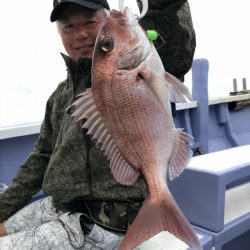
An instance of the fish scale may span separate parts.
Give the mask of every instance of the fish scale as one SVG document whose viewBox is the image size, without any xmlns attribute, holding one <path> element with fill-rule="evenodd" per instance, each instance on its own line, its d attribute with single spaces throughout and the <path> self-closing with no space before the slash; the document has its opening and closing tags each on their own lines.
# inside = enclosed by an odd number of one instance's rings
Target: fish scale
<svg viewBox="0 0 250 250">
<path fill-rule="evenodd" d="M 150 91 L 146 89 L 142 90 L 143 93 L 134 87 L 127 88 L 132 84 L 125 85 L 117 84 L 117 87 L 112 88 L 113 97 L 118 96 L 119 93 L 123 93 L 124 99 L 120 102 L 119 98 L 114 100 L 115 105 L 119 119 L 123 125 L 124 129 L 124 136 L 120 136 L 122 139 L 120 150 L 125 154 L 129 155 L 124 157 L 127 158 L 132 153 L 128 150 L 132 143 L 138 154 L 143 156 L 143 161 L 151 165 L 156 165 L 159 158 L 157 154 L 157 148 L 154 144 L 161 144 L 160 148 L 168 149 L 166 144 L 168 131 L 167 126 L 161 126 L 162 124 L 166 124 L 167 118 L 163 109 L 163 108 Z M 135 162 L 131 162 L 134 167 L 138 166 L 138 158 Z M 146 96 L 148 97 L 142 100 L 141 96 Z M 132 112 L 126 112 L 126 110 L 130 110 Z M 164 157 L 166 163 L 167 156 Z M 125 112 L 122 110 L 125 106 Z M 151 115 L 152 119 L 148 119 Z M 166 151 L 164 155 L 168 155 Z M 114 125 L 114 130 L 117 128 Z M 119 133 L 119 131 L 115 132 L 113 133 Z M 129 100 L 124 102 L 123 100 Z M 151 147 L 148 147 L 149 143 Z M 124 86 L 120 88 L 119 86 Z"/>
</svg>

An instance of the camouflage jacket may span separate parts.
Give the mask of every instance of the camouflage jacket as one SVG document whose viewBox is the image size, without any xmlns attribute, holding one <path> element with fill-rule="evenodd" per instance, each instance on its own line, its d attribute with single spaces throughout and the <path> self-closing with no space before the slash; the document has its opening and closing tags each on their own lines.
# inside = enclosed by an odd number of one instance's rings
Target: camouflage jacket
<svg viewBox="0 0 250 250">
<path fill-rule="evenodd" d="M 122 185 L 116 182 L 111 173 L 107 159 L 101 151 L 95 147 L 94 143 L 90 144 L 90 139 L 86 137 L 80 123 L 71 116 L 72 110 L 65 111 L 71 104 L 75 100 L 75 96 L 90 86 L 91 78 L 90 80 L 91 59 L 80 59 L 77 65 L 68 57 L 64 55 L 68 71 L 68 75 L 67 80 L 59 84 L 59 85 L 47 102 L 45 117 L 41 129 L 38 141 L 33 151 L 17 173 L 12 184 L 5 192 L 0 194 L 0 218 L 3 220 L 7 218 L 25 205 L 35 193 L 42 189 L 47 194 L 52 196 L 55 206 L 64 211 L 68 209 L 68 205 L 78 200 L 96 200 L 107 201 L 117 200 L 115 201 L 143 200 L 146 192 L 146 187 L 142 178 L 139 178 L 135 185 L 130 187 Z M 87 160 L 87 151 L 86 144 L 89 144 L 89 152 Z"/>
<path fill-rule="evenodd" d="M 80 200 L 97 201 L 115 201 L 123 203 L 126 202 L 133 204 L 144 199 L 146 194 L 146 186 L 144 181 L 141 176 L 133 187 L 124 186 L 116 182 L 110 171 L 108 162 L 106 158 L 103 154 L 86 136 L 84 132 L 81 128 L 81 124 L 71 117 L 71 109 L 66 110 L 75 99 L 75 96 L 90 86 L 91 78 L 90 74 L 91 60 L 87 59 L 81 59 L 76 65 L 68 56 L 64 56 L 68 71 L 67 79 L 59 85 L 47 102 L 45 116 L 41 129 L 39 138 L 35 146 L 33 151 L 18 171 L 14 179 L 12 184 L 5 192 L 0 194 L 0 221 L 5 220 L 28 203 L 32 196 L 42 189 L 46 193 L 52 196 L 55 206 L 63 211 L 68 211 L 70 207 L 74 206 L 75 202 Z M 190 32 L 192 23 L 190 17 L 188 6 L 174 3 L 164 9 L 169 17 L 174 17 L 171 23 L 171 30 L 174 34 L 175 30 L 179 35 L 172 35 L 172 39 L 177 39 L 176 44 L 174 41 L 169 42 L 165 49 L 167 66 L 168 70 L 177 76 L 181 76 L 190 69 L 194 50 L 194 33 Z M 163 36 L 163 32 L 154 25 L 149 28 L 158 29 L 159 33 Z M 150 10 L 148 16 L 153 12 L 152 18 L 156 18 L 154 10 Z M 145 23 L 149 23 L 147 20 L 145 16 Z M 184 2 L 182 1 L 171 1 L 174 2 Z M 184 12 L 184 17 L 180 14 Z M 162 3 L 169 2 L 164 0 Z"/>
</svg>

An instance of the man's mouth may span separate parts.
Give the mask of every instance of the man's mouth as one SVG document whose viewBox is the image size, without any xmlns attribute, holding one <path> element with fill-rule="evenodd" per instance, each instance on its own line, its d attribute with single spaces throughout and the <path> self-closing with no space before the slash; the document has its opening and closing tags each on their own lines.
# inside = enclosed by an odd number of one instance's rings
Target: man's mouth
<svg viewBox="0 0 250 250">
<path fill-rule="evenodd" d="M 93 49 L 94 45 L 90 44 L 92 45 L 86 45 L 74 48 L 78 51 L 81 52 L 83 52 L 88 51 L 92 49 Z"/>
</svg>

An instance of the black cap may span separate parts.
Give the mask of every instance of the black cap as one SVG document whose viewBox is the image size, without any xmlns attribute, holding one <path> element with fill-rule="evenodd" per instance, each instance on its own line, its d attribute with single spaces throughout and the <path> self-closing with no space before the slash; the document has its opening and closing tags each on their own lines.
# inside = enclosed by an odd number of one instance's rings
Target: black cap
<svg viewBox="0 0 250 250">
<path fill-rule="evenodd" d="M 78 4 L 85 7 L 90 9 L 97 10 L 103 8 L 110 9 L 109 5 L 107 1 L 108 0 L 54 0 L 53 4 L 54 8 L 52 11 L 50 18 L 51 22 L 53 22 L 57 20 L 61 12 L 67 3 L 73 3 Z"/>
</svg>

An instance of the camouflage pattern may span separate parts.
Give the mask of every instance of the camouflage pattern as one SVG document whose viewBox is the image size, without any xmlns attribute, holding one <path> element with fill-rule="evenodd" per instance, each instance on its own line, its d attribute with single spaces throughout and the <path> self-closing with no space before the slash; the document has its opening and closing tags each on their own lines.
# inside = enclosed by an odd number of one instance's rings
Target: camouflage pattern
<svg viewBox="0 0 250 250">
<path fill-rule="evenodd" d="M 195 31 L 194 30 L 189 6 L 188 1 L 182 0 L 149 0 L 149 10 L 144 18 L 140 22 L 140 23 L 144 29 L 153 29 L 157 31 L 162 37 L 166 43 L 161 48 L 162 42 L 160 38 L 157 39 L 155 43 L 156 48 L 159 47 L 158 52 L 161 58 L 165 68 L 167 72 L 171 73 L 181 80 L 184 80 L 184 75 L 188 72 L 191 67 L 193 59 L 196 43 Z"/>
<path fill-rule="evenodd" d="M 89 213 L 88 214 L 93 220 L 94 221 L 101 226 L 103 226 L 108 229 L 109 227 L 113 228 L 115 232 L 121 233 L 125 233 L 128 228 L 128 227 L 134 220 L 136 216 L 142 205 L 142 202 L 116 202 L 108 201 L 100 202 L 94 201 L 96 202 L 87 202 L 88 209 Z"/>
<path fill-rule="evenodd" d="M 91 78 L 90 72 L 91 66 L 91 59 L 82 59 L 76 64 L 68 57 L 63 55 L 68 71 L 67 79 L 58 86 L 47 102 L 45 116 L 38 141 L 33 151 L 18 171 L 11 186 L 0 195 L 0 221 L 5 220 L 28 203 L 32 196 L 41 190 L 53 197 L 53 203 L 56 208 L 65 212 L 70 211 L 75 201 L 99 201 L 99 208 L 93 211 L 95 218 L 101 223 L 125 229 L 132 221 L 145 197 L 147 191 L 144 180 L 140 177 L 134 186 L 125 186 L 116 182 L 110 171 L 108 161 L 101 151 L 85 135 L 80 123 L 71 118 L 72 109 L 65 111 L 75 99 L 76 95 L 90 86 Z M 141 22 L 145 28 L 156 29 L 168 43 L 158 50 L 165 66 L 166 70 L 180 78 L 190 69 L 195 46 L 195 38 L 188 3 L 184 1 L 151 0 L 149 4 L 150 9 L 147 15 Z M 89 145 L 89 155 L 87 160 L 87 145 Z"/>
<path fill-rule="evenodd" d="M 64 56 L 68 70 L 68 76 L 66 81 L 62 82 L 48 100 L 46 110 L 45 118 L 42 125 L 39 139 L 33 151 L 17 173 L 11 186 L 4 192 L 0 194 L 0 217 L 3 221 L 25 205 L 26 205 L 33 195 L 41 189 L 46 193 L 52 196 L 55 207 L 65 212 L 72 209 L 71 205 L 74 201 L 81 200 L 123 201 L 136 200 L 143 200 L 146 193 L 146 185 L 141 177 L 134 186 L 125 186 L 117 183 L 111 174 L 108 161 L 102 152 L 92 143 L 90 148 L 89 157 L 89 165 L 86 164 L 86 140 L 88 140 L 81 129 L 81 124 L 71 117 L 72 110 L 65 111 L 75 99 L 75 96 L 90 86 L 91 78 L 90 80 L 91 59 L 81 59 L 76 66 L 68 56 Z"/>
</svg>

